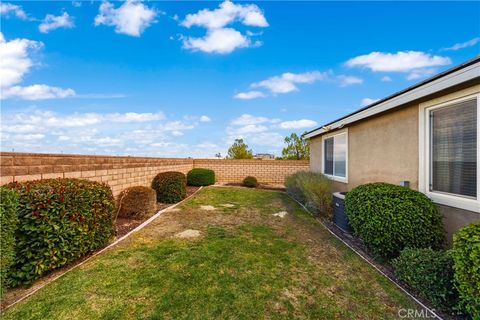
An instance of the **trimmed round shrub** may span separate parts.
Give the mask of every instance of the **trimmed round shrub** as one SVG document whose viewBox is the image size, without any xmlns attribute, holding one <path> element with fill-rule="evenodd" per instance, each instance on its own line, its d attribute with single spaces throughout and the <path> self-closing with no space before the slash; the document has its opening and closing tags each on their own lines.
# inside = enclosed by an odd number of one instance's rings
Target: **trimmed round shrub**
<svg viewBox="0 0 480 320">
<path fill-rule="evenodd" d="M 348 192 L 345 198 L 345 210 L 354 231 L 374 253 L 378 258 L 387 259 L 397 257 L 404 248 L 440 248 L 444 242 L 444 234 L 442 218 L 433 202 L 420 192 L 405 187 L 384 183 L 372 183 L 359 186 Z"/>
<path fill-rule="evenodd" d="M 256 178 L 252 176 L 248 176 L 243 180 L 243 184 L 245 187 L 254 188 L 258 186 L 258 183 Z"/>
<path fill-rule="evenodd" d="M 121 192 L 118 197 L 118 207 L 118 217 L 135 218 L 142 218 L 152 216 L 156 212 L 157 206 L 156 192 L 151 188 L 143 186 L 136 186 L 125 189 Z"/>
<path fill-rule="evenodd" d="M 414 249 L 407 248 L 402 251 L 399 257 L 391 261 L 397 277 L 419 292 L 422 296 L 430 301 L 435 308 L 442 309 L 446 311 L 452 311 L 458 302 L 458 293 L 454 286 L 453 261 L 448 252 L 442 251 L 436 251 L 430 248 Z"/>
<path fill-rule="evenodd" d="M 213 185 L 215 182 L 215 173 L 213 170 L 201 168 L 194 168 L 187 173 L 187 181 L 188 185 L 193 186 L 204 186 Z"/>
<path fill-rule="evenodd" d="M 178 202 L 182 200 L 186 197 L 186 177 L 184 173 L 178 172 L 170 171 L 172 172 L 163 172 L 156 175 L 152 182 L 152 188 L 156 191 L 157 201 L 163 203 L 174 203 Z"/>
<path fill-rule="evenodd" d="M 18 223 L 17 212 L 19 201 L 18 193 L 5 187 L 0 187 L 0 240 L 1 248 L 0 271 L 0 297 L 3 297 L 6 288 L 9 284 L 8 274 L 11 266 L 14 260 L 15 237 L 15 233 Z"/>
<path fill-rule="evenodd" d="M 462 228 L 453 235 L 453 242 L 452 257 L 454 261 L 454 276 L 456 283 L 456 287 L 459 293 L 460 299 L 460 306 L 461 310 L 471 315 L 472 319 L 480 319 L 480 223 L 475 223 Z"/>
<path fill-rule="evenodd" d="M 90 181 L 74 179 L 50 179 L 8 184 L 8 187 L 15 190 L 19 193 L 19 201 L 18 214 L 19 224 L 15 235 L 16 243 L 15 262 L 11 270 L 13 284 L 29 283 L 46 272 L 65 265 L 107 244 L 115 232 L 113 221 L 115 203 L 110 187 L 106 184 Z"/>
</svg>

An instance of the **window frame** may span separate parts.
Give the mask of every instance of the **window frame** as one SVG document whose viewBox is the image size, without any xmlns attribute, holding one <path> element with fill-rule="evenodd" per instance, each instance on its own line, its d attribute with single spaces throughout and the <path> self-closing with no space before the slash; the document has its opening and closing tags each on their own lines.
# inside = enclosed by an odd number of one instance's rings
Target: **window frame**
<svg viewBox="0 0 480 320">
<path fill-rule="evenodd" d="M 436 203 L 449 206 L 476 212 L 480 212 L 480 174 L 479 170 L 480 148 L 480 132 L 479 128 L 480 118 L 480 94 L 477 93 L 450 100 L 442 103 L 439 103 L 420 108 L 420 133 L 419 140 L 420 144 L 419 163 L 419 189 Z M 476 198 L 470 198 L 465 196 L 452 194 L 439 191 L 430 191 L 431 171 L 431 127 L 430 112 L 439 109 L 447 107 L 470 100 L 476 100 L 477 114 L 477 190 Z"/>
<path fill-rule="evenodd" d="M 322 135 L 322 159 L 321 157 L 322 164 L 321 169 L 322 167 L 322 174 L 334 181 L 336 181 L 344 183 L 348 183 L 348 151 L 349 147 L 348 130 L 343 130 L 340 132 L 334 132 L 336 133 Z M 346 144 L 345 153 L 345 177 L 337 176 L 334 175 L 335 171 L 335 137 L 341 135 L 345 135 Z M 333 174 L 325 174 L 325 140 L 330 138 L 334 138 L 333 143 Z"/>
</svg>

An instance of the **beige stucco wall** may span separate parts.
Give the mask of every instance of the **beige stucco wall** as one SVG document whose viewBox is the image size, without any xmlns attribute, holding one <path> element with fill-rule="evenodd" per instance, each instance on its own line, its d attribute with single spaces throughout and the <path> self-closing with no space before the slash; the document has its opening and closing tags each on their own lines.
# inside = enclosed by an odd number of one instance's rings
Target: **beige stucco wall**
<svg viewBox="0 0 480 320">
<path fill-rule="evenodd" d="M 397 184 L 401 181 L 406 180 L 410 181 L 411 187 L 416 189 L 418 185 L 418 103 L 399 110 L 371 118 L 348 126 L 348 183 L 335 183 L 338 189 L 344 191 L 368 182 L 382 181 Z M 321 172 L 322 166 L 322 137 L 311 138 L 311 155 L 310 166 L 312 171 Z"/>
<path fill-rule="evenodd" d="M 419 190 L 419 113 L 423 108 L 480 92 L 480 87 L 478 83 L 460 88 L 456 88 L 450 92 L 416 103 L 351 124 L 339 130 L 327 132 L 324 137 L 348 129 L 348 183 L 334 181 L 334 191 L 348 191 L 361 184 L 373 182 L 385 182 L 397 184 L 405 180 L 409 181 L 412 189 Z M 444 223 L 447 234 L 447 241 L 451 243 L 453 233 L 462 226 L 480 220 L 480 213 L 451 207 L 443 205 L 437 205 L 444 218 Z M 322 136 L 318 136 L 310 140 L 311 155 L 310 164 L 310 169 L 317 172 L 322 172 Z"/>
</svg>

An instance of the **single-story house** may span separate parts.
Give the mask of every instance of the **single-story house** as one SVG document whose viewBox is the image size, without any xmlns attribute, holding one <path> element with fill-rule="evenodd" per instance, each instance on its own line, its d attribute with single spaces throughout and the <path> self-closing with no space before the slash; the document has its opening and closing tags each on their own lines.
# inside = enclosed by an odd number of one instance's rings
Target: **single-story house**
<svg viewBox="0 0 480 320">
<path fill-rule="evenodd" d="M 407 185 L 411 188 L 422 192 L 435 202 L 443 216 L 447 237 L 451 241 L 452 234 L 462 226 L 480 220 L 480 177 L 478 163 L 480 156 L 479 140 L 480 136 L 479 124 L 480 120 L 480 56 L 477 57 L 399 92 L 373 103 L 366 107 L 324 125 L 305 134 L 304 138 L 310 139 L 310 170 L 325 174 L 334 181 L 334 191 L 348 191 L 359 185 L 371 182 L 384 182 Z"/>
</svg>

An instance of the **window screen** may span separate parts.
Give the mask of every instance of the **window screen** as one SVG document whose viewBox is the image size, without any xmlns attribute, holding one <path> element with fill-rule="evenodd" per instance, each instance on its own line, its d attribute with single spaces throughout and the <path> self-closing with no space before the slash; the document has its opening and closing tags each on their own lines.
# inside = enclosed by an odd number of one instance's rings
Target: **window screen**
<svg viewBox="0 0 480 320">
<path fill-rule="evenodd" d="M 333 169 L 334 163 L 333 158 L 334 160 L 334 138 L 329 138 L 324 140 L 324 173 L 326 174 L 333 175 Z"/>
<path fill-rule="evenodd" d="M 430 190 L 470 197 L 476 197 L 477 192 L 477 100 L 471 100 L 435 110 L 430 111 L 431 170 L 430 171 Z"/>
<path fill-rule="evenodd" d="M 335 136 L 334 139 L 334 176 L 343 177 L 345 177 L 346 169 L 346 134 L 340 134 L 342 135 Z"/>
</svg>

